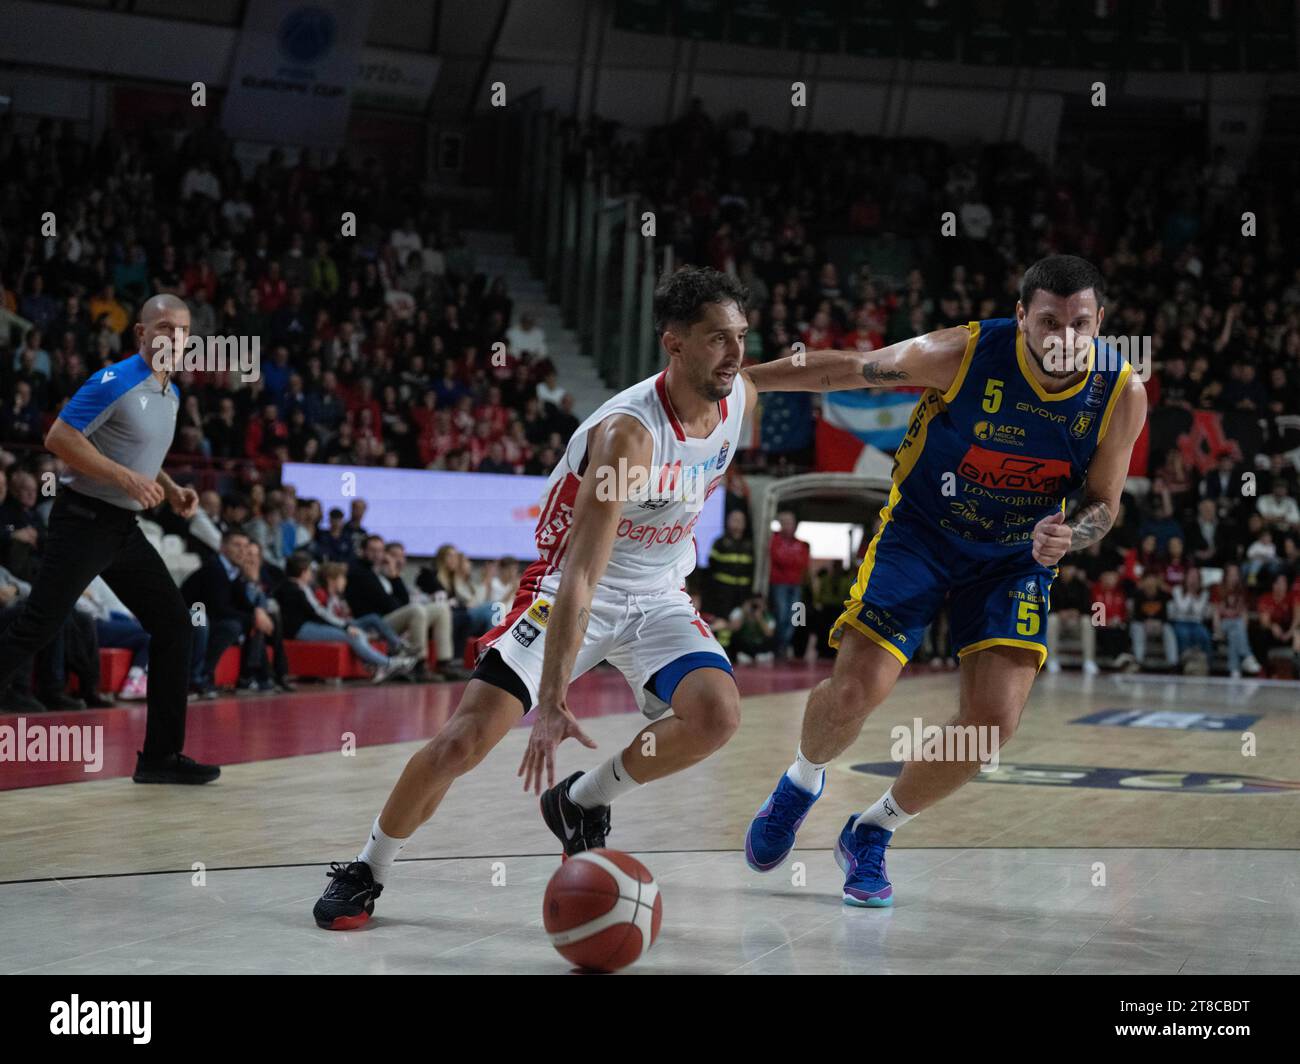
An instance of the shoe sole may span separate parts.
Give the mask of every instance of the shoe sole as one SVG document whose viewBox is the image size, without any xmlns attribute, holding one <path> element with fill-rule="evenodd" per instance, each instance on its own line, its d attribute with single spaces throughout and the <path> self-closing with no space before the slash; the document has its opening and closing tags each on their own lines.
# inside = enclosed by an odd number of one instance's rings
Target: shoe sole
<svg viewBox="0 0 1300 1064">
<path fill-rule="evenodd" d="M 316 923 L 319 928 L 332 931 L 345 931 L 359 929 L 369 922 L 370 914 L 364 912 L 356 916 L 339 916 L 328 922 L 316 918 Z"/>
<path fill-rule="evenodd" d="M 879 908 L 892 907 L 893 901 L 892 884 L 885 889 L 889 892 L 879 897 L 859 898 L 846 890 L 841 894 L 844 904 L 852 907 L 873 908 Z M 836 863 L 847 877 L 849 870 L 849 855 L 845 852 L 842 843 L 837 843 L 835 854 Z"/>
<path fill-rule="evenodd" d="M 189 785 L 203 785 L 214 781 L 219 778 L 219 774 L 200 778 L 177 777 L 146 774 L 137 774 L 132 777 L 133 782 L 139 784 L 166 784 Z"/>
</svg>

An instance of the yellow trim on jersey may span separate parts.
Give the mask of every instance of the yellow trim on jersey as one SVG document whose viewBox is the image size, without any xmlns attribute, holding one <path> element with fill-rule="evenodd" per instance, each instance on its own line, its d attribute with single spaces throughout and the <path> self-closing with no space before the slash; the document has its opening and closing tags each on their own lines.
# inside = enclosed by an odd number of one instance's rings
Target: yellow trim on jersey
<svg viewBox="0 0 1300 1064">
<path fill-rule="evenodd" d="M 905 666 L 908 662 L 906 655 L 879 633 L 869 627 L 858 618 L 857 614 L 861 607 L 860 602 L 851 609 L 843 613 L 832 628 L 828 641 L 832 649 L 839 649 L 841 641 L 841 628 L 846 625 L 861 633 L 889 652 Z"/>
<path fill-rule="evenodd" d="M 1042 668 L 1047 658 L 1048 654 L 1046 647 L 1041 644 L 1019 639 L 995 637 L 983 640 L 968 645 L 959 650 L 958 655 L 959 659 L 970 653 L 977 652 L 995 646 L 1012 646 L 1033 650 L 1039 654 L 1038 671 Z"/>
<path fill-rule="evenodd" d="M 1064 391 L 1058 392 L 1047 392 L 1032 374 L 1026 358 L 1023 331 L 1017 328 L 1015 345 L 1017 361 L 1022 374 L 1040 400 L 1047 401 L 1061 401 L 1072 397 L 1080 392 L 1089 381 L 1095 364 L 1096 348 L 1095 339 L 1089 349 L 1088 365 L 1081 380 L 1075 385 Z"/>
<path fill-rule="evenodd" d="M 957 373 L 952 384 L 947 391 L 941 392 L 941 397 L 945 404 L 951 403 L 960 391 L 968 372 L 979 338 L 981 325 L 980 321 L 970 321 L 967 327 L 970 333 L 964 354 Z"/>
<path fill-rule="evenodd" d="M 1098 445 L 1103 440 L 1107 432 L 1111 417 L 1118 400 L 1129 381 L 1132 370 L 1132 364 L 1126 361 L 1121 370 L 1104 412 L 1099 430 Z"/>
</svg>

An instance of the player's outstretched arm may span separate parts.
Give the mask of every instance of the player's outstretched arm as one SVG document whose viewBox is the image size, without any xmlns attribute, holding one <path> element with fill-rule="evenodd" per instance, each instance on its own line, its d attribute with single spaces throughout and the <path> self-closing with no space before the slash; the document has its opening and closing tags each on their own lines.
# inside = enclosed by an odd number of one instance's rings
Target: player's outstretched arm
<svg viewBox="0 0 1300 1064">
<path fill-rule="evenodd" d="M 566 704 L 567 687 L 588 626 L 594 592 L 608 564 L 625 499 L 618 486 L 627 484 L 633 469 L 649 470 L 654 454 L 650 432 L 635 418 L 616 414 L 589 430 L 587 465 L 575 501 L 559 588 L 548 619 L 535 723 L 518 775 L 524 777 L 524 789 L 539 791 L 555 784 L 554 751 L 563 738 L 574 737 L 590 748 L 596 745 L 581 729 Z"/>
<path fill-rule="evenodd" d="M 945 391 L 954 381 L 970 338 L 968 326 L 957 326 L 914 337 L 877 351 L 867 352 L 828 350 L 810 351 L 742 370 L 755 391 L 801 391 L 824 392 L 870 387 L 934 387 Z"/>
<path fill-rule="evenodd" d="M 1135 376 L 1130 376 L 1112 411 L 1110 423 L 1102 426 L 1104 434 L 1092 458 L 1085 483 L 1083 500 L 1067 520 L 1063 514 L 1055 513 L 1037 523 L 1034 530 L 1033 555 L 1043 565 L 1054 566 L 1067 552 L 1083 550 L 1104 537 L 1115 521 L 1127 476 L 1134 444 L 1146 420 L 1147 398 L 1144 386 Z"/>
</svg>

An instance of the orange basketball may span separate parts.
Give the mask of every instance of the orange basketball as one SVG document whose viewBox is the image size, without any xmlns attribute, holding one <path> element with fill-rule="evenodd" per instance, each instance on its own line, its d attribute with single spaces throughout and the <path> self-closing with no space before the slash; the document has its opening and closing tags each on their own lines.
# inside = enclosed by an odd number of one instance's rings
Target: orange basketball
<svg viewBox="0 0 1300 1064">
<path fill-rule="evenodd" d="M 614 972 L 634 962 L 650 949 L 658 935 L 662 917 L 662 900 L 652 874 L 637 860 L 624 852 L 608 849 L 597 849 L 577 854 L 565 861 L 552 877 L 545 892 L 543 912 L 545 930 L 559 953 L 574 965 L 595 971 Z"/>
</svg>

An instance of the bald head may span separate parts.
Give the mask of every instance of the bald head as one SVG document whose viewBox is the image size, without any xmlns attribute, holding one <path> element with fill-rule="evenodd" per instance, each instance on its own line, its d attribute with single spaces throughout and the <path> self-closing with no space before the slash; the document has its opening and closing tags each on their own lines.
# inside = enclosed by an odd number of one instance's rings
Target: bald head
<svg viewBox="0 0 1300 1064">
<path fill-rule="evenodd" d="M 142 307 L 139 316 L 140 322 L 147 325 L 159 317 L 174 313 L 183 313 L 188 320 L 189 311 L 187 304 L 179 297 L 170 293 L 161 293 L 148 299 Z"/>
<path fill-rule="evenodd" d="M 172 365 L 170 353 L 174 345 L 180 355 L 189 336 L 190 324 L 190 315 L 188 307 L 184 300 L 170 293 L 160 293 L 147 300 L 141 308 L 134 330 L 140 351 L 156 372 L 169 371 Z"/>
</svg>

